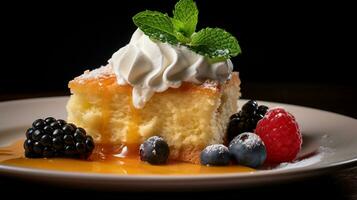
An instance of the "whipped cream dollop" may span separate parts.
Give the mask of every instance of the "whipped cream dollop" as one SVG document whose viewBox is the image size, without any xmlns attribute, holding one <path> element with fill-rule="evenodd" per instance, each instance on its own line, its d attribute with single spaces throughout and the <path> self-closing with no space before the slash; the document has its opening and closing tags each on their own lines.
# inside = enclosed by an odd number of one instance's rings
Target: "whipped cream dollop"
<svg viewBox="0 0 357 200">
<path fill-rule="evenodd" d="M 233 64 L 229 59 L 225 61 L 212 64 L 208 62 L 207 58 L 192 51 L 186 47 L 179 45 L 175 46 L 157 41 L 152 40 L 138 28 L 134 33 L 129 43 L 114 53 L 108 62 L 113 67 L 119 85 L 124 85 L 128 84 L 133 86 L 132 95 L 134 108 L 143 108 L 146 102 L 148 102 L 155 92 L 162 92 L 170 88 L 177 88 L 181 86 L 182 82 L 191 82 L 199 84 L 208 79 L 223 82 L 230 78 L 233 68 Z"/>
</svg>

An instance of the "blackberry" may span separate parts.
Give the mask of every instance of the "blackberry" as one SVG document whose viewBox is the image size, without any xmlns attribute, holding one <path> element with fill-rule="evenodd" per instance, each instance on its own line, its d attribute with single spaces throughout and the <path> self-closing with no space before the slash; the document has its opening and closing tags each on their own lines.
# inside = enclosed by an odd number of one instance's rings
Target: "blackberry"
<svg viewBox="0 0 357 200">
<path fill-rule="evenodd" d="M 26 132 L 26 137 L 27 139 L 31 139 L 33 134 L 34 130 L 33 128 L 29 128 Z"/>
<path fill-rule="evenodd" d="M 51 124 L 51 123 L 56 121 L 56 119 L 52 117 L 48 117 L 44 120 L 47 125 Z"/>
<path fill-rule="evenodd" d="M 56 120 L 56 121 L 61 127 L 65 125 L 66 124 L 68 123 L 64 120 L 60 119 Z"/>
<path fill-rule="evenodd" d="M 260 105 L 257 110 L 257 113 L 263 115 L 264 116 L 267 112 L 269 108 L 268 107 L 264 105 Z"/>
<path fill-rule="evenodd" d="M 68 123 L 64 120 L 57 120 L 53 117 L 49 117 L 45 119 L 38 119 L 33 122 L 31 128 L 27 129 L 26 134 L 26 139 L 23 146 L 25 150 L 25 156 L 29 158 L 39 158 L 62 157 L 84 158 L 85 159 L 89 157 L 93 150 L 95 146 L 92 136 L 86 135 L 86 132 L 83 128 L 77 127 L 74 124 Z"/>
<path fill-rule="evenodd" d="M 54 129 L 61 129 L 61 124 L 59 122 L 55 121 L 51 123 L 50 122 L 50 126 Z"/>
<path fill-rule="evenodd" d="M 64 125 L 63 125 L 62 129 L 65 134 L 71 135 L 76 129 L 77 128 L 71 125 L 73 124 L 66 124 Z"/>
<path fill-rule="evenodd" d="M 230 141 L 236 136 L 244 132 L 250 132 L 255 129 L 257 123 L 255 117 L 255 115 L 251 116 L 242 115 L 242 114 L 241 110 L 236 117 L 235 115 L 229 122 L 227 129 L 228 140 Z"/>
<path fill-rule="evenodd" d="M 36 120 L 32 123 L 32 127 L 35 129 L 42 129 L 45 125 L 45 121 L 42 119 L 38 119 Z"/>
<path fill-rule="evenodd" d="M 254 116 L 258 108 L 258 103 L 254 100 L 250 100 L 242 106 L 242 115 L 247 116 Z"/>
<path fill-rule="evenodd" d="M 228 141 L 230 141 L 235 137 L 240 134 L 246 132 L 254 132 L 254 131 L 259 120 L 261 120 L 264 116 L 268 109 L 268 107 L 264 105 L 259 105 L 258 107 L 258 103 L 254 100 L 250 100 L 242 106 L 242 110 L 237 113 L 233 114 L 230 118 L 227 129 Z"/>
</svg>

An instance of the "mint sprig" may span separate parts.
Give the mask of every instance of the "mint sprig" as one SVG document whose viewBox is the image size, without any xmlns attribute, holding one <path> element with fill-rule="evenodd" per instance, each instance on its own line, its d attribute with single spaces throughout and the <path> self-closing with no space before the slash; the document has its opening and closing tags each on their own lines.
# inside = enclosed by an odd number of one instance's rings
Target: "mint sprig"
<svg viewBox="0 0 357 200">
<path fill-rule="evenodd" d="M 172 21 L 176 30 L 179 32 L 181 32 L 184 36 L 189 37 L 195 32 L 197 23 L 198 23 L 198 10 L 196 4 L 193 0 L 181 0 L 175 5 L 175 9 L 173 11 L 173 17 Z"/>
<path fill-rule="evenodd" d="M 170 43 L 170 44 L 175 45 L 180 44 L 186 46 L 197 53 L 206 56 L 213 62 L 223 61 L 237 55 L 242 52 L 236 38 L 224 30 L 219 28 L 206 28 L 199 31 L 195 32 L 198 20 L 198 10 L 196 4 L 193 0 L 180 0 L 175 6 L 173 13 L 173 18 L 171 18 L 166 14 L 155 11 L 146 10 L 137 14 L 133 17 L 134 24 L 139 27 L 142 31 L 152 39 Z"/>
<path fill-rule="evenodd" d="M 218 28 L 205 28 L 196 33 L 192 36 L 190 45 L 191 49 L 200 54 L 206 56 L 210 58 L 214 61 L 220 61 L 228 59 L 233 56 L 237 56 L 241 51 L 240 47 L 236 38 L 229 33 L 222 29 Z"/>
<path fill-rule="evenodd" d="M 174 32 L 174 28 L 170 17 L 166 14 L 161 13 L 156 11 L 151 11 L 147 10 L 136 14 L 133 18 L 134 24 L 140 28 L 143 32 L 151 38 L 154 39 L 158 40 L 162 42 L 167 42 L 174 45 L 178 43 L 178 41 Z"/>
</svg>

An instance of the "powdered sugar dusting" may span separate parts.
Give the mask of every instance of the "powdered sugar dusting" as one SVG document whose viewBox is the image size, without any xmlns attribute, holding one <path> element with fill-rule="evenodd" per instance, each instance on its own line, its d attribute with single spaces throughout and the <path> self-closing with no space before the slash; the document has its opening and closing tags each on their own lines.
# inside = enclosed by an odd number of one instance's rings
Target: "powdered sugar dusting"
<svg viewBox="0 0 357 200">
<path fill-rule="evenodd" d="M 260 137 L 256 134 L 249 134 L 249 137 L 242 142 L 247 146 L 245 147 L 251 148 L 255 147 L 258 143 L 258 141 L 261 141 Z"/>
<path fill-rule="evenodd" d="M 219 82 L 217 81 L 211 80 L 207 80 L 201 84 L 202 87 L 206 89 L 215 90 L 217 90 L 219 85 Z"/>
<path fill-rule="evenodd" d="M 96 69 L 89 71 L 91 70 L 86 70 L 82 75 L 76 78 L 77 79 L 81 80 L 94 79 L 103 78 L 109 76 L 114 75 L 114 73 L 112 67 L 110 65 L 106 65 Z"/>
<path fill-rule="evenodd" d="M 224 154 L 222 153 L 227 152 L 229 151 L 227 147 L 222 144 L 214 144 L 209 146 L 208 146 L 203 150 L 207 152 L 207 153 L 212 152 L 216 152 L 217 150 L 219 154 Z"/>
<path fill-rule="evenodd" d="M 329 148 L 320 146 L 316 154 L 315 154 L 307 158 L 293 162 L 289 163 L 285 162 L 280 164 L 276 167 L 273 169 L 280 170 L 291 169 L 304 167 L 312 165 L 317 163 L 321 161 L 325 155 L 326 156 L 328 154 L 333 154 L 333 150 Z"/>
<path fill-rule="evenodd" d="M 308 166 L 316 163 L 320 161 L 321 161 L 322 157 L 323 157 L 323 153 L 318 153 L 320 154 L 317 154 L 308 158 L 304 159 L 294 162 L 289 163 L 287 162 L 279 164 L 275 169 L 286 169 L 299 168 Z"/>
<path fill-rule="evenodd" d="M 244 146 L 250 149 L 251 149 L 258 145 L 262 145 L 260 144 L 263 143 L 263 142 L 259 136 L 257 134 L 251 133 L 245 132 L 247 133 L 243 133 L 240 135 L 238 140 L 233 140 L 232 143 L 233 144 L 240 142 L 238 143 L 244 144 Z"/>
</svg>

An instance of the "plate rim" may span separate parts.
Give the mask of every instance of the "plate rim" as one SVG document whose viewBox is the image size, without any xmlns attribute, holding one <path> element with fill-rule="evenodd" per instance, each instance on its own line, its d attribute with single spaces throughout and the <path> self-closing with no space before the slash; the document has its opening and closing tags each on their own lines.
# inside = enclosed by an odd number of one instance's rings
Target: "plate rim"
<svg viewBox="0 0 357 200">
<path fill-rule="evenodd" d="M 215 178 L 213 179 L 222 178 L 243 178 L 258 177 L 262 177 L 280 175 L 291 175 L 295 173 L 303 174 L 315 173 L 333 170 L 345 169 L 355 167 L 357 166 L 357 156 L 351 159 L 334 163 L 324 167 L 307 167 L 286 169 L 276 170 L 264 170 L 251 172 L 229 173 L 219 174 L 189 175 L 138 175 L 118 174 L 110 173 L 106 174 L 96 173 L 91 173 L 73 172 L 52 170 L 21 167 L 5 165 L 0 165 L 0 172 L 6 172 L 10 171 L 15 172 L 19 172 L 25 174 L 35 174 L 39 176 L 43 175 L 58 176 L 64 177 L 66 176 L 71 177 L 75 176 L 77 177 L 98 178 L 123 179 L 128 180 L 132 179 L 136 180 L 140 179 L 145 180 L 143 179 L 167 180 L 176 179 L 174 180 L 181 179 L 187 180 L 190 179 L 208 179 Z"/>
</svg>

